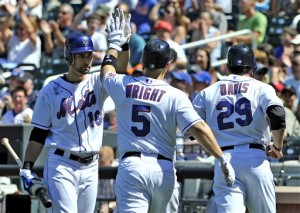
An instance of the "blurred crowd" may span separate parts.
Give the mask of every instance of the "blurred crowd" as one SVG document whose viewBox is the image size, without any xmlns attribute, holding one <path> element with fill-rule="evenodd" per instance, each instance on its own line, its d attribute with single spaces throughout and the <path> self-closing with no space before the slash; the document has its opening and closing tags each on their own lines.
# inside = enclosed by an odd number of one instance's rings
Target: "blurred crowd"
<svg viewBox="0 0 300 213">
<path fill-rule="evenodd" d="M 80 1 L 34 0 L 0 0 L 0 112 L 0 124 L 11 124 L 30 123 L 35 101 L 46 78 L 52 75 L 66 72 L 67 65 L 64 58 L 64 44 L 66 36 L 73 31 L 79 31 L 92 37 L 94 45 L 94 66 L 100 65 L 108 47 L 106 39 L 106 23 L 115 7 L 121 8 L 126 16 L 132 13 L 131 24 L 133 34 L 130 41 L 131 56 L 127 71 L 129 75 L 143 75 L 141 60 L 142 50 L 145 44 L 149 39 L 157 37 L 167 41 L 172 49 L 173 55 L 172 65 L 165 80 L 175 87 L 185 92 L 191 101 L 198 92 L 228 75 L 226 63 L 219 63 L 225 59 L 228 48 L 233 44 L 242 43 L 255 47 L 255 55 L 258 65 L 258 69 L 253 77 L 268 84 L 272 85 L 283 102 L 287 117 L 287 129 L 286 140 L 288 145 L 300 144 L 300 103 L 300 25 L 296 21 L 300 11 L 300 0 L 84 0 Z M 189 48 L 182 48 L 184 45 L 238 31 L 249 28 L 254 34 L 247 34 L 193 46 Z M 105 129 L 117 132 L 117 123 L 113 104 L 110 100 L 105 109 Z M 189 139 L 185 138 L 178 133 L 178 144 L 182 145 L 178 152 L 179 159 L 190 159 L 183 155 L 183 144 L 190 143 Z M 202 150 L 196 149 L 200 157 L 206 158 L 207 154 Z M 297 152 L 295 148 L 286 152 L 292 153 Z"/>
</svg>

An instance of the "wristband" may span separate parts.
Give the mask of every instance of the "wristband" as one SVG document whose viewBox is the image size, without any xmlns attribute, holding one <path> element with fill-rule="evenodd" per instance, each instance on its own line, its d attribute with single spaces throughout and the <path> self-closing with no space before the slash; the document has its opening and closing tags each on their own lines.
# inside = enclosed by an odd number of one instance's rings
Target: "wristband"
<svg viewBox="0 0 300 213">
<path fill-rule="evenodd" d="M 279 152 L 283 149 L 282 148 L 278 148 L 273 144 L 274 149 Z"/>
<path fill-rule="evenodd" d="M 24 161 L 22 169 L 25 169 L 32 170 L 34 163 L 35 162 L 29 161 Z"/>
<path fill-rule="evenodd" d="M 128 51 L 129 49 L 129 43 L 126 43 L 121 46 L 123 52 L 124 51 Z"/>
<path fill-rule="evenodd" d="M 110 65 L 114 67 L 116 70 L 117 68 L 117 58 L 115 56 L 111 55 L 107 54 L 109 55 L 105 55 L 104 60 L 103 58 L 102 65 L 100 66 L 104 67 L 106 65 Z"/>
</svg>

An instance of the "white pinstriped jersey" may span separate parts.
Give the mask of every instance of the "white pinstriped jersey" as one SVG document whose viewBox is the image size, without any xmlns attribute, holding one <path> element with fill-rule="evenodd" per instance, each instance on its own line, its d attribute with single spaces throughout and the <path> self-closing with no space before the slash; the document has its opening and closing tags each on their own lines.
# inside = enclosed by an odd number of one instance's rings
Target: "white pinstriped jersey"
<svg viewBox="0 0 300 213">
<path fill-rule="evenodd" d="M 247 144 L 251 143 L 268 144 L 270 141 L 270 130 L 268 124 L 266 112 L 267 108 L 271 105 L 277 105 L 282 106 L 282 102 L 276 94 L 272 86 L 248 77 L 236 75 L 229 75 L 228 77 L 213 84 L 199 93 L 193 101 L 194 107 L 198 113 L 207 123 L 211 128 L 218 142 L 221 147 L 225 146 Z"/>
<path fill-rule="evenodd" d="M 98 152 L 102 144 L 103 128 L 103 103 L 107 95 L 101 84 L 100 73 L 92 73 L 87 75 L 87 78 L 83 81 L 77 84 L 70 83 L 66 81 L 61 77 L 49 83 L 40 91 L 35 107 L 32 120 L 32 124 L 36 127 L 46 130 L 50 130 L 51 134 L 47 137 L 45 146 L 51 146 L 58 147 L 65 150 L 69 150 L 75 152 Z"/>
<path fill-rule="evenodd" d="M 135 77 L 117 74 L 109 73 L 103 77 L 103 84 L 108 93 L 114 101 L 116 106 L 118 133 L 117 137 L 119 156 L 122 156 L 125 152 L 132 151 L 161 154 L 171 159 L 175 158 L 176 134 L 177 126 L 183 133 L 187 130 L 194 124 L 202 120 L 194 110 L 192 105 L 186 94 L 170 85 L 164 81 L 145 77 Z"/>
</svg>

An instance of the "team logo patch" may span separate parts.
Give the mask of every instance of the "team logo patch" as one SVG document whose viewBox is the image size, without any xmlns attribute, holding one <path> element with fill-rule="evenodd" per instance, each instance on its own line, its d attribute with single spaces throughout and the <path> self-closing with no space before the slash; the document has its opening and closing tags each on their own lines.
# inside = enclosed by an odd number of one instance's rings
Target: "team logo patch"
<svg viewBox="0 0 300 213">
<path fill-rule="evenodd" d="M 86 47 L 88 47 L 89 43 L 88 38 L 87 37 L 83 37 L 82 40 L 83 45 Z"/>
<path fill-rule="evenodd" d="M 114 78 L 117 74 L 115 73 L 108 73 L 107 77 L 105 78 L 110 79 Z"/>
</svg>

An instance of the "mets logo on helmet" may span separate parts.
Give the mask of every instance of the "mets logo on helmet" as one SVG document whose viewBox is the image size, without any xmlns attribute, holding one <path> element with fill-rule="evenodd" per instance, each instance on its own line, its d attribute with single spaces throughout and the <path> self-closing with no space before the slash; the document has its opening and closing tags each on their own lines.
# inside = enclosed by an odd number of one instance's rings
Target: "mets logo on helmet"
<svg viewBox="0 0 300 213">
<path fill-rule="evenodd" d="M 83 45 L 87 47 L 88 47 L 89 43 L 89 41 L 87 37 L 83 37 L 82 40 Z"/>
</svg>

